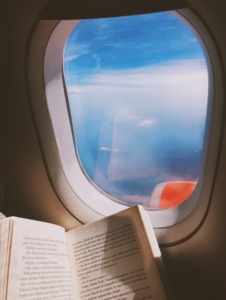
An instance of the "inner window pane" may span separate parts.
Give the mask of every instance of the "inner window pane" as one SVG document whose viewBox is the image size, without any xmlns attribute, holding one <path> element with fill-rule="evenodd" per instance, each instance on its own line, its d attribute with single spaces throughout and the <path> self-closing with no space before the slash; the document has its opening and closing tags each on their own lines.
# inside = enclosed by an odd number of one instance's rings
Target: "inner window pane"
<svg viewBox="0 0 226 300">
<path fill-rule="evenodd" d="M 208 92 L 208 72 L 205 56 L 201 45 L 193 30 L 176 13 L 166 12 L 148 14 L 134 16 L 81 20 L 71 33 L 65 46 L 63 69 L 75 141 L 77 156 L 84 171 L 93 184 L 117 201 L 123 202 L 128 205 L 138 203 L 143 205 L 147 208 L 164 208 L 174 206 L 189 197 L 196 185 L 200 172 L 206 120 Z"/>
</svg>

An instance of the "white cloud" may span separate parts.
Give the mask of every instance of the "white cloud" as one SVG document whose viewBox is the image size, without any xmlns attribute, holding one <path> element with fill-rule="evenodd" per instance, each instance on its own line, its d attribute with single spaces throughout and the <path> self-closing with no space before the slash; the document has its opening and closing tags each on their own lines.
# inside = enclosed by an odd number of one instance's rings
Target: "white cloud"
<svg viewBox="0 0 226 300">
<path fill-rule="evenodd" d="M 143 88 L 159 87 L 164 88 L 173 88 L 178 87 L 185 88 L 206 86 L 208 81 L 208 74 L 206 68 L 202 62 L 194 60 L 189 60 L 185 61 L 176 61 L 172 63 L 157 66 L 142 68 L 112 71 L 99 72 L 95 74 L 86 77 L 83 85 L 74 86 L 68 87 L 69 92 L 76 92 L 82 93 L 92 91 L 92 93 L 98 92 L 102 92 L 105 90 L 111 90 L 123 88 L 127 90 L 128 86 L 130 89 L 142 87 Z"/>
<path fill-rule="evenodd" d="M 113 149 L 108 147 L 102 146 L 104 147 L 100 147 L 99 150 L 109 152 L 119 152 L 119 149 L 114 149 L 113 147 Z"/>
<path fill-rule="evenodd" d="M 77 43 L 73 46 L 75 47 L 71 46 L 70 47 L 70 53 L 73 53 L 73 55 L 64 55 L 64 62 L 68 62 L 78 58 L 78 57 L 83 55 L 87 53 L 89 53 L 90 49 L 89 45 L 88 43 L 78 44 Z"/>
<path fill-rule="evenodd" d="M 145 120 L 141 120 L 138 124 L 139 127 L 149 127 L 154 125 L 157 124 L 157 120 L 153 119 L 143 119 Z"/>
<path fill-rule="evenodd" d="M 100 72 L 87 78 L 87 84 L 67 87 L 69 95 L 70 101 L 74 101 L 79 98 L 84 103 L 87 99 L 96 105 L 96 109 L 100 111 L 107 108 L 115 114 L 114 120 L 118 122 L 124 122 L 131 121 L 141 127 L 153 126 L 157 123 L 156 114 L 160 114 L 166 108 L 170 114 L 174 114 L 178 112 L 178 116 L 189 118 L 193 111 L 197 115 L 205 114 L 206 110 L 208 91 L 208 72 L 203 62 L 190 60 L 191 61 L 179 61 L 169 64 L 147 68 L 118 71 L 104 72 Z"/>
<path fill-rule="evenodd" d="M 64 63 L 67 62 L 69 62 L 73 60 L 78 58 L 80 55 L 81 54 L 73 54 L 75 55 L 68 56 L 65 58 L 64 59 Z"/>
</svg>

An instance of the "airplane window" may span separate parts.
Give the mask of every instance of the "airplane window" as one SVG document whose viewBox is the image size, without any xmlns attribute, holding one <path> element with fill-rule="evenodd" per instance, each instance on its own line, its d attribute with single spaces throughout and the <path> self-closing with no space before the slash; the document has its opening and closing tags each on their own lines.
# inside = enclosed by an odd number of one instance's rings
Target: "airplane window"
<svg viewBox="0 0 226 300">
<path fill-rule="evenodd" d="M 64 49 L 63 71 L 77 156 L 81 167 L 89 180 L 99 189 L 115 201 L 127 205 L 138 203 L 149 209 L 159 209 L 173 207 L 188 199 L 195 189 L 199 179 L 203 156 L 203 149 L 206 124 L 208 100 L 208 75 L 207 64 L 202 44 L 194 29 L 178 13 L 171 11 L 133 16 L 80 20 L 70 34 Z"/>
</svg>

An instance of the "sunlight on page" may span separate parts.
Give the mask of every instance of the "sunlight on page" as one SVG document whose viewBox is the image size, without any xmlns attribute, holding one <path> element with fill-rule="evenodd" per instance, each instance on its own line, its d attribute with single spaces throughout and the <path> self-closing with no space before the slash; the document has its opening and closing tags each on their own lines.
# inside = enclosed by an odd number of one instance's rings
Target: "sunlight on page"
<svg viewBox="0 0 226 300">
<path fill-rule="evenodd" d="M 138 210 L 134 209 L 133 214 L 127 215 L 127 210 L 118 214 L 94 223 L 90 226 L 83 226 L 72 230 L 67 233 L 68 239 L 70 260 L 73 264 L 72 268 L 73 282 L 77 283 L 75 287 L 75 295 L 82 300 L 120 300 L 131 300 L 129 299 L 146 300 L 152 299 L 161 300 L 166 299 L 164 290 L 148 238 L 144 228 L 142 220 Z"/>
</svg>

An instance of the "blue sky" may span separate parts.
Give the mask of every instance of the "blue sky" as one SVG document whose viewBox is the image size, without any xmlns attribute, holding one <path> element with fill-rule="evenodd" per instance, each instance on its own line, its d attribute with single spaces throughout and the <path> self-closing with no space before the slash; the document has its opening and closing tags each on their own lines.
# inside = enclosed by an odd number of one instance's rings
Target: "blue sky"
<svg viewBox="0 0 226 300">
<path fill-rule="evenodd" d="M 198 176 L 204 133 L 208 91 L 208 74 L 204 55 L 201 46 L 192 30 L 175 16 L 169 13 L 157 13 L 139 16 L 89 20 L 83 20 L 75 28 L 71 34 L 66 45 L 64 55 L 64 73 L 79 157 L 84 168 L 89 176 L 105 191 L 131 203 L 140 197 L 147 203 L 153 187 L 160 182 L 175 180 L 195 180 Z"/>
<path fill-rule="evenodd" d="M 68 40 L 65 50 L 65 62 L 64 66 L 65 70 L 70 70 L 70 78 L 72 84 L 75 79 L 77 83 L 86 83 L 86 76 L 105 71 L 120 70 L 147 67 L 172 61 L 196 59 L 203 59 L 203 52 L 193 33 L 189 27 L 181 22 L 178 18 L 169 13 L 154 13 L 156 14 L 139 15 L 135 17 L 125 17 L 89 20 L 84 20 L 77 25 Z"/>
</svg>

